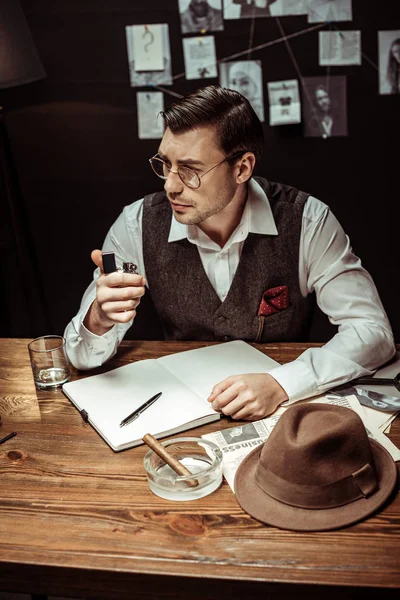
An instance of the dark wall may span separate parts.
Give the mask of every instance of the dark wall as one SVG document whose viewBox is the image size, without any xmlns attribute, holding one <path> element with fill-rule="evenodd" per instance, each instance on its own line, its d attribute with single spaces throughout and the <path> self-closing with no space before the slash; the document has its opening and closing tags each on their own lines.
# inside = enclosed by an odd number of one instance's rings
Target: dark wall
<svg viewBox="0 0 400 600">
<path fill-rule="evenodd" d="M 4 325 L 0 335 L 35 335 L 61 332 L 76 311 L 82 294 L 92 276 L 91 249 L 101 246 L 107 230 L 125 205 L 161 188 L 146 161 L 157 151 L 158 140 L 142 141 L 138 139 L 136 112 L 136 88 L 130 88 L 125 36 L 125 25 L 169 22 L 173 74 L 184 73 L 180 25 L 177 0 L 149 0 L 145 3 L 128 0 L 23 0 L 22 4 L 47 75 L 45 80 L 4 91 L 3 103 L 6 108 L 7 127 L 18 172 L 24 205 L 33 239 L 48 306 L 46 330 L 25 326 L 17 325 L 18 313 L 15 309 L 3 318 Z M 341 30 L 362 30 L 363 66 L 330 67 L 330 75 L 347 75 L 349 136 L 339 138 L 303 138 L 301 125 L 274 127 L 268 125 L 267 91 L 265 87 L 265 155 L 258 172 L 270 179 L 294 185 L 318 197 L 330 206 L 349 235 L 354 249 L 374 278 L 395 332 L 396 340 L 400 342 L 400 319 L 395 289 L 398 272 L 399 195 L 397 183 L 399 170 L 400 96 L 378 96 L 378 30 L 400 29 L 400 8 L 398 0 L 388 0 L 376 8 L 376 3 L 353 0 L 353 21 L 334 24 Z M 252 53 L 251 58 L 262 60 L 264 82 L 298 77 L 284 42 Z M 215 32 L 217 59 L 248 49 L 252 20 L 225 21 L 225 32 Z M 293 38 L 290 42 L 302 76 L 326 75 L 327 68 L 318 66 L 318 31 Z M 264 18 L 255 20 L 253 47 L 281 37 L 276 19 Z M 306 16 L 280 18 L 287 35 L 309 28 Z M 201 80 L 187 81 L 181 76 L 170 89 L 181 95 L 202 86 Z M 157 337 L 157 329 L 153 326 L 145 330 L 139 318 L 134 336 Z M 315 328 L 314 339 L 325 339 L 329 330 L 322 321 Z M 18 288 L 9 268 L 7 280 L 8 293 L 14 296 Z M 144 304 L 141 313 L 151 318 L 151 309 Z M 173 97 L 165 93 L 165 107 L 173 101 Z M 217 79 L 206 79 L 205 84 L 218 83 Z"/>
</svg>

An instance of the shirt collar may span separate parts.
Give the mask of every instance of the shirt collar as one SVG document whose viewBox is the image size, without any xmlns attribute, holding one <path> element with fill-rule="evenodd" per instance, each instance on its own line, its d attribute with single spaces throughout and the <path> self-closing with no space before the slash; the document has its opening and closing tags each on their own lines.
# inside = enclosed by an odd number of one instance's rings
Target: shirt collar
<svg viewBox="0 0 400 600">
<path fill-rule="evenodd" d="M 260 185 L 252 178 L 249 182 L 248 193 L 248 197 L 245 209 L 243 212 L 241 223 L 247 221 L 248 225 L 248 232 L 267 235 L 277 235 L 278 233 L 269 200 L 266 194 Z M 193 225 L 185 225 L 180 223 L 174 218 L 172 218 L 168 240 L 168 242 L 178 241 L 184 239 L 193 239 L 197 237 L 197 226 Z"/>
</svg>

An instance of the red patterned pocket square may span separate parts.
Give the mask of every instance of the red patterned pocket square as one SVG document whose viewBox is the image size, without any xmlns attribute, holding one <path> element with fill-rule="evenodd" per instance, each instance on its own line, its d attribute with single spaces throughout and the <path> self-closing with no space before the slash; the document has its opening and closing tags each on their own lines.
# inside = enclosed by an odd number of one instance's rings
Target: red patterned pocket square
<svg viewBox="0 0 400 600">
<path fill-rule="evenodd" d="M 259 308 L 258 312 L 258 316 L 267 316 L 281 311 L 288 307 L 289 303 L 288 298 L 288 290 L 287 286 L 279 286 L 266 290 L 263 294 L 262 299 Z"/>
</svg>

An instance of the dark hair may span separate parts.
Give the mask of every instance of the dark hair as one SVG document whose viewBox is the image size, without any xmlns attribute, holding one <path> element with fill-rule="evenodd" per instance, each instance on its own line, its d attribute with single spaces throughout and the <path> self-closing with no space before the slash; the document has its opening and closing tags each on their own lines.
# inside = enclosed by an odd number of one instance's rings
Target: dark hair
<svg viewBox="0 0 400 600">
<path fill-rule="evenodd" d="M 257 162 L 263 153 L 264 139 L 263 128 L 259 119 L 247 99 L 239 92 L 216 85 L 210 85 L 191 93 L 174 103 L 166 110 L 161 112 L 164 122 L 164 127 L 174 133 L 183 133 L 198 127 L 211 125 L 215 126 L 217 142 L 223 151 L 229 156 L 243 150 L 255 153 Z"/>
<path fill-rule="evenodd" d="M 322 91 L 329 95 L 326 86 L 322 84 L 317 84 L 314 91 L 315 95 L 317 91 Z"/>
<path fill-rule="evenodd" d="M 396 45 L 400 45 L 400 38 L 396 38 L 392 43 L 390 47 L 388 59 L 387 72 L 387 78 L 389 83 L 391 87 L 391 93 L 399 93 L 399 88 L 400 66 L 398 62 L 393 55 L 393 47 Z"/>
</svg>

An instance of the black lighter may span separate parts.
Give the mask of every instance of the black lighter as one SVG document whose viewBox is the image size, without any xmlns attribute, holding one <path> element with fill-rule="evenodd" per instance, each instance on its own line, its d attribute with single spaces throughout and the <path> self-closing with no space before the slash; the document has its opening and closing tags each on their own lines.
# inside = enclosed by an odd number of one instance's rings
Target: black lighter
<svg viewBox="0 0 400 600">
<path fill-rule="evenodd" d="M 127 273 L 138 274 L 137 265 L 131 262 L 123 262 L 123 266 L 121 270 L 121 268 L 117 268 L 115 258 L 115 253 L 111 252 L 102 252 L 103 266 L 103 270 L 105 274 L 108 274 L 118 270 Z"/>
<path fill-rule="evenodd" d="M 103 270 L 105 274 L 108 274 L 113 272 L 117 270 L 115 258 L 115 254 L 112 252 L 103 252 L 102 254 L 103 266 Z"/>
</svg>

